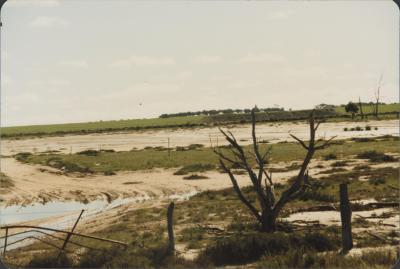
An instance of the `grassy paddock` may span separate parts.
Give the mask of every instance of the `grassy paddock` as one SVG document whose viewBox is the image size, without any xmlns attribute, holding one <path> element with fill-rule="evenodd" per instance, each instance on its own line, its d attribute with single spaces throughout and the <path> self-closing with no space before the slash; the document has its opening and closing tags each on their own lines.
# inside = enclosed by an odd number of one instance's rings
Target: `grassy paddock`
<svg viewBox="0 0 400 269">
<path fill-rule="evenodd" d="M 157 168 L 165 168 L 184 167 L 178 174 L 186 174 L 192 172 L 200 172 L 213 169 L 218 166 L 218 158 L 211 148 L 199 148 L 191 150 L 179 151 L 172 151 L 169 157 L 167 152 L 152 148 L 142 150 L 115 152 L 104 151 L 96 152 L 96 154 L 74 154 L 70 155 L 66 154 L 35 154 L 23 153 L 17 154 L 16 158 L 21 161 L 51 166 L 57 168 L 65 167 L 68 172 L 93 172 L 130 171 L 143 170 Z M 337 141 L 329 148 L 316 152 L 315 158 L 325 158 L 328 156 L 334 156 L 338 159 L 363 153 L 373 149 L 377 152 L 386 153 L 398 153 L 398 138 L 392 137 L 386 137 L 379 139 L 372 139 L 367 142 L 360 142 L 349 140 L 341 140 Z M 272 149 L 270 162 L 275 163 L 283 161 L 285 162 L 302 160 L 305 154 L 305 150 L 297 143 L 286 142 L 272 145 Z M 260 146 L 261 150 L 265 150 L 269 146 L 264 144 Z M 252 151 L 252 146 L 245 146 L 246 151 Z M 254 158 L 250 158 L 250 162 L 254 165 Z M 222 151 L 227 150 L 222 147 Z"/>
<path fill-rule="evenodd" d="M 378 112 L 381 113 L 400 112 L 400 104 L 398 103 L 392 103 L 394 104 L 389 104 L 379 105 Z M 363 104 L 362 107 L 364 115 L 365 114 L 372 114 L 373 112 L 374 106 L 370 105 Z M 345 112 L 345 107 L 343 106 L 337 106 L 335 109 L 336 112 L 340 114 L 349 114 Z"/>
<path fill-rule="evenodd" d="M 193 116 L 162 118 L 138 119 L 103 121 L 76 123 L 60 124 L 38 125 L 24 126 L 2 127 L 1 134 L 3 138 L 23 137 L 30 136 L 30 137 L 71 134 L 81 134 L 124 131 L 128 131 L 141 130 L 153 128 L 174 128 L 183 127 L 185 128 L 199 126 L 212 126 L 216 124 L 241 123 L 250 122 L 251 117 L 249 113 L 240 113 L 238 114 L 224 114 L 208 116 Z M 299 110 L 295 111 L 263 112 L 257 113 L 257 121 L 265 122 L 272 121 L 289 121 L 304 120 L 308 118 L 310 110 Z M 349 114 L 345 112 L 344 107 L 339 106 L 333 111 L 321 111 L 316 114 L 328 121 L 347 121 L 351 119 Z M 396 112 L 400 112 L 400 104 L 388 104 L 379 106 L 380 119 L 390 119 L 397 118 Z M 372 113 L 372 109 L 370 105 L 363 105 L 364 114 Z M 369 118 L 374 118 L 370 114 Z"/>
<path fill-rule="evenodd" d="M 203 123 L 204 116 L 190 116 L 186 117 L 177 117 L 161 119 L 162 118 L 143 119 L 121 120 L 78 123 L 59 124 L 39 125 L 24 126 L 6 127 L 2 127 L 1 130 L 2 137 L 8 137 L 30 135 L 55 135 L 75 133 L 78 134 L 94 133 L 116 131 L 133 130 L 137 130 L 149 128 L 188 127 L 200 125 Z"/>
</svg>

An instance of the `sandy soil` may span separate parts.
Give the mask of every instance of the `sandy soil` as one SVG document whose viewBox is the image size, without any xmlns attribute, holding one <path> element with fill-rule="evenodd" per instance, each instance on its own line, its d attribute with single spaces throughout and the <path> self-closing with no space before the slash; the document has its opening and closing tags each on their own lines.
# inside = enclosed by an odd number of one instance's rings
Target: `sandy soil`
<svg viewBox="0 0 400 269">
<path fill-rule="evenodd" d="M 203 173 L 209 179 L 193 180 L 184 180 L 182 176 L 172 175 L 178 169 L 155 169 L 146 171 L 120 172 L 112 176 L 105 176 L 101 174 L 83 176 L 70 174 L 60 174 L 59 170 L 45 166 L 21 163 L 13 158 L 1 158 L 2 171 L 14 181 L 15 186 L 7 193 L 2 195 L 3 205 L 12 205 L 16 204 L 27 205 L 35 202 L 44 203 L 55 200 L 62 201 L 76 200 L 81 201 L 92 201 L 97 199 L 112 200 L 119 198 L 149 197 L 154 198 L 161 198 L 193 192 L 198 192 L 208 190 L 217 190 L 231 187 L 231 181 L 227 175 L 216 171 L 210 171 Z M 331 164 L 337 160 L 326 161 L 315 159 L 310 163 L 310 176 L 317 178 L 326 176 L 323 171 L 332 169 Z M 370 164 L 367 160 L 349 159 L 349 164 L 342 168 L 348 171 L 361 164 L 368 164 L 372 169 L 387 167 L 399 167 L 399 163 L 388 163 Z M 273 173 L 273 179 L 275 183 L 281 183 L 298 174 L 298 169 L 290 171 Z M 239 185 L 245 186 L 251 183 L 246 175 L 236 175 Z M 293 163 L 281 162 L 270 166 L 276 168 L 284 168 Z"/>
<path fill-rule="evenodd" d="M 340 225 L 341 221 L 339 211 L 317 211 L 313 212 L 300 212 L 292 214 L 284 220 L 291 222 L 296 221 L 306 221 L 308 222 L 319 221 L 320 224 L 327 225 Z M 396 230 L 400 228 L 399 217 L 396 209 L 390 208 L 382 208 L 378 209 L 364 211 L 357 211 L 352 213 L 352 218 L 353 222 L 357 217 L 367 218 L 370 217 L 374 214 L 378 216 L 384 213 L 396 213 L 396 215 L 392 217 L 388 218 L 373 218 L 368 220 L 382 226 L 381 229 L 383 229 L 383 224 L 394 225 Z"/>
<path fill-rule="evenodd" d="M 175 169 L 157 169 L 150 171 L 126 172 L 121 172 L 113 176 L 98 175 L 81 177 L 70 175 L 58 175 L 51 172 L 51 169 L 37 165 L 23 164 L 12 158 L 1 158 L 3 172 L 14 180 L 15 185 L 10 192 L 1 197 L 7 205 L 18 204 L 29 204 L 33 202 L 45 202 L 53 200 L 58 200 L 62 201 L 71 200 L 82 200 L 109 199 L 107 198 L 115 199 L 119 197 L 152 196 L 162 196 L 186 193 L 193 191 L 215 190 L 230 187 L 231 183 L 227 176 L 216 171 L 204 173 L 210 179 L 194 180 L 184 180 L 182 176 L 173 175 Z M 245 176 L 239 174 L 237 178 L 240 185 L 245 185 L 250 183 L 249 179 Z"/>
<path fill-rule="evenodd" d="M 11 155 L 20 152 L 42 152 L 52 150 L 57 150 L 64 153 L 77 152 L 88 149 L 112 149 L 120 151 L 130 150 L 133 148 L 141 149 L 147 146 L 168 146 L 168 138 L 170 138 L 170 147 L 183 146 L 187 146 L 194 143 L 210 146 L 210 137 L 214 143 L 221 145 L 226 143 L 217 128 L 211 128 L 179 129 L 167 129 L 135 132 L 123 133 L 98 134 L 80 135 L 69 135 L 57 137 L 49 137 L 14 140 L 1 140 L 1 151 L 2 155 Z M 335 136 L 339 139 L 354 137 L 368 137 L 384 135 L 399 135 L 399 120 L 384 120 L 386 121 L 352 122 L 323 123 L 319 128 L 318 135 L 328 137 Z M 272 143 L 283 141 L 292 141 L 290 133 L 295 134 L 300 138 L 308 138 L 309 132 L 309 126 L 304 122 L 285 122 L 281 123 L 261 123 L 257 125 L 257 136 L 262 140 L 266 140 Z M 251 141 L 251 130 L 249 124 L 229 126 L 229 128 L 241 144 L 249 144 Z M 368 125 L 372 127 L 378 127 L 378 130 L 364 131 L 349 131 L 345 132 L 342 128 L 350 128 L 358 126 L 364 127 Z"/>
</svg>

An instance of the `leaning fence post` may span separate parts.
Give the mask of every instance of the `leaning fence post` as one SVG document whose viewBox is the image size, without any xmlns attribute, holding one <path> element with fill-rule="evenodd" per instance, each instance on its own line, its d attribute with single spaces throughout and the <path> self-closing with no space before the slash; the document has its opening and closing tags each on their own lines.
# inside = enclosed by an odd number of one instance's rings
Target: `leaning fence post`
<svg viewBox="0 0 400 269">
<path fill-rule="evenodd" d="M 8 232 L 8 228 L 6 228 L 5 242 L 4 245 L 3 256 L 5 259 L 6 251 L 7 244 Z"/>
<path fill-rule="evenodd" d="M 171 255 L 175 250 L 174 238 L 173 225 L 173 216 L 174 206 L 174 202 L 171 202 L 168 207 L 167 215 L 168 233 L 168 240 L 169 238 L 168 245 L 168 251 Z"/>
<path fill-rule="evenodd" d="M 70 232 L 70 233 L 68 233 L 63 245 L 61 249 L 57 258 L 57 259 L 59 258 L 61 254 L 64 250 L 69 240 L 72 235 L 71 233 L 74 232 L 74 230 L 76 227 L 84 211 L 85 210 L 81 210 L 81 212 L 74 225 L 71 231 Z"/>
<path fill-rule="evenodd" d="M 343 183 L 341 184 L 340 185 L 340 209 L 341 213 L 342 235 L 342 253 L 346 253 L 350 250 L 351 250 L 353 246 L 351 228 L 351 216 L 352 214 L 349 201 L 348 196 L 347 184 Z"/>
<path fill-rule="evenodd" d="M 170 157 L 171 150 L 170 147 L 170 137 L 168 137 L 168 156 Z"/>
</svg>

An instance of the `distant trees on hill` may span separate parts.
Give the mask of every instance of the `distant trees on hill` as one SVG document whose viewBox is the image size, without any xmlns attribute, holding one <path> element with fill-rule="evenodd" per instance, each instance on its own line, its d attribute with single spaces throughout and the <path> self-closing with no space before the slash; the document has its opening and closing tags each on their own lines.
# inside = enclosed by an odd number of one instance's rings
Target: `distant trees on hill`
<svg viewBox="0 0 400 269">
<path fill-rule="evenodd" d="M 333 110 L 331 111 L 335 110 L 335 105 L 327 104 L 321 103 L 323 104 L 320 104 L 316 106 L 315 107 L 316 110 Z"/>
<path fill-rule="evenodd" d="M 251 113 L 251 109 L 222 109 L 220 110 L 205 110 L 193 112 L 183 112 L 177 113 L 163 114 L 158 117 L 160 118 L 179 117 L 203 115 L 208 116 L 222 114 L 244 114 Z M 275 107 L 273 108 L 257 108 L 256 106 L 256 112 L 275 112 L 284 111 L 284 108 Z"/>
</svg>

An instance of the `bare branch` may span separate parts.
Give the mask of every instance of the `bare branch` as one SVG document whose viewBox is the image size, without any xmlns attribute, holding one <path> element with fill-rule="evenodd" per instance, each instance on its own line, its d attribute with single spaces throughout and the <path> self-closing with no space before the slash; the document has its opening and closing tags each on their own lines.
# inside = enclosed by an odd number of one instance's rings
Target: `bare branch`
<svg viewBox="0 0 400 269">
<path fill-rule="evenodd" d="M 267 188 L 267 196 L 269 201 L 269 205 L 270 203 L 271 207 L 273 207 L 275 203 L 275 197 L 274 192 L 273 185 L 268 185 Z"/>
<path fill-rule="evenodd" d="M 216 154 L 222 159 L 236 165 L 241 167 L 241 168 L 245 169 L 245 167 L 239 162 L 231 159 L 227 157 L 221 152 L 214 149 L 215 150 L 213 150 L 215 154 Z"/>
<path fill-rule="evenodd" d="M 309 149 L 307 145 L 306 147 L 306 144 L 301 140 L 295 136 L 291 134 L 290 135 L 291 137 L 298 141 L 301 145 L 301 146 L 307 150 Z"/>
<path fill-rule="evenodd" d="M 338 136 L 334 136 L 324 142 L 323 144 L 315 147 L 315 150 L 318 150 L 323 149 L 329 146 L 330 145 L 332 140 Z"/>
<path fill-rule="evenodd" d="M 321 123 L 321 121 L 318 121 L 314 129 L 316 132 L 318 128 Z"/>
<path fill-rule="evenodd" d="M 264 162 L 267 156 L 271 153 L 272 149 L 272 146 L 270 146 L 266 151 L 262 157 L 261 159 L 264 164 Z"/>
<path fill-rule="evenodd" d="M 222 167 L 225 172 L 227 172 L 230 178 L 233 185 L 233 187 L 239 198 L 250 210 L 253 214 L 258 220 L 260 222 L 262 222 L 261 216 L 260 215 L 256 208 L 244 197 L 240 189 L 234 176 L 230 170 L 230 169 L 227 168 L 222 160 L 220 160 L 221 167 Z"/>
</svg>

